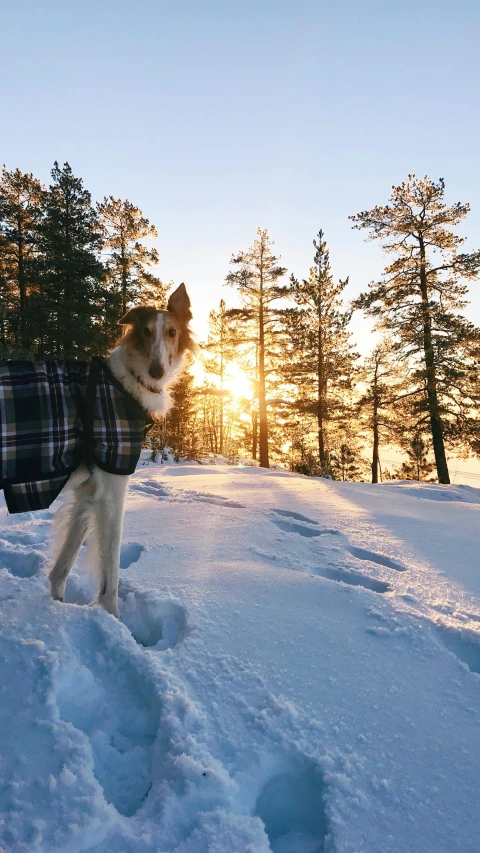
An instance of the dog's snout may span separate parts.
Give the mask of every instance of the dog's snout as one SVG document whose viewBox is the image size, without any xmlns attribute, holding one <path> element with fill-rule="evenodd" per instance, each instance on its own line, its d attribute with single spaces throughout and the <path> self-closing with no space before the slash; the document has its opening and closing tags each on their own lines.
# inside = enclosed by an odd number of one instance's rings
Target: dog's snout
<svg viewBox="0 0 480 853">
<path fill-rule="evenodd" d="M 156 360 L 151 363 L 149 371 L 150 376 L 155 379 L 161 379 L 164 374 L 164 369 L 160 362 L 161 361 Z"/>
</svg>

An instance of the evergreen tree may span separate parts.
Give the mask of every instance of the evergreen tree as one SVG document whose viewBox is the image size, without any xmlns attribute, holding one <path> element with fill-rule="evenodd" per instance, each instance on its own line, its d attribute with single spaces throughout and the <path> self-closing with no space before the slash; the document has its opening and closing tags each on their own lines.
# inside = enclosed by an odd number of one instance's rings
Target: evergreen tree
<svg viewBox="0 0 480 853">
<path fill-rule="evenodd" d="M 108 252 L 108 263 L 109 279 L 113 290 L 119 295 L 121 303 L 120 311 L 122 315 L 135 303 L 163 303 L 166 299 L 167 288 L 151 271 L 151 267 L 158 263 L 159 257 L 156 248 L 147 249 L 141 240 L 154 240 L 158 235 L 156 229 L 143 214 L 140 209 L 127 200 L 123 201 L 110 196 L 97 206 L 104 242 L 104 247 Z"/>
<path fill-rule="evenodd" d="M 346 395 L 351 387 L 356 357 L 348 327 L 352 312 L 343 306 L 342 295 L 349 279 L 336 281 L 332 277 L 328 251 L 323 232 L 319 230 L 318 239 L 313 241 L 315 249 L 314 264 L 311 269 L 308 280 L 299 281 L 292 275 L 288 294 L 299 308 L 284 313 L 290 337 L 290 362 L 287 366 L 286 375 L 298 388 L 297 409 L 315 416 L 317 429 L 320 472 L 324 475 L 331 474 L 329 456 L 329 432 L 345 415 Z"/>
<path fill-rule="evenodd" d="M 198 459 L 201 451 L 201 439 L 198 426 L 197 392 L 194 386 L 194 378 L 188 366 L 173 389 L 172 397 L 174 404 L 165 418 L 157 419 L 148 434 L 147 444 L 152 450 L 154 458 L 160 453 L 167 449 L 171 450 L 177 462 L 182 456 L 191 459 Z"/>
<path fill-rule="evenodd" d="M 269 446 L 267 400 L 266 396 L 267 374 L 275 369 L 274 365 L 268 366 L 266 361 L 274 359 L 277 346 L 275 337 L 278 315 L 271 306 L 273 302 L 285 295 L 287 288 L 279 286 L 277 282 L 285 274 L 286 269 L 278 265 L 278 258 L 270 251 L 273 244 L 266 231 L 259 228 L 257 232 L 257 238 L 251 248 L 233 257 L 231 263 L 237 268 L 226 276 L 226 283 L 238 288 L 243 305 L 242 309 L 232 309 L 231 314 L 243 319 L 252 325 L 258 368 L 259 454 L 260 467 L 269 467 Z"/>
<path fill-rule="evenodd" d="M 11 295 L 9 278 L 7 272 L 7 266 L 0 249 L 0 358 L 8 357 L 9 353 L 9 307 Z"/>
<path fill-rule="evenodd" d="M 286 421 L 285 430 L 287 440 L 288 464 L 291 471 L 308 476 L 321 476 L 322 472 L 319 466 L 318 454 L 315 450 L 316 441 L 312 443 L 312 437 L 311 422 L 309 417 L 296 412 Z"/>
<path fill-rule="evenodd" d="M 371 438 L 372 452 L 371 470 L 372 474 L 372 483 L 378 483 L 380 465 L 379 452 L 380 444 L 395 441 L 399 431 L 398 406 L 407 398 L 409 393 L 407 389 L 408 377 L 395 360 L 387 341 L 382 341 L 364 362 L 360 371 L 360 376 L 364 389 L 357 403 L 361 430 Z M 405 420 L 401 422 L 404 427 Z"/>
<path fill-rule="evenodd" d="M 444 180 L 435 182 L 427 177 L 420 179 L 411 174 L 406 182 L 392 189 L 390 203 L 350 217 L 358 229 L 368 229 L 371 239 L 381 239 L 386 252 L 395 256 L 393 262 L 386 268 L 382 281 L 371 284 L 369 290 L 358 298 L 355 305 L 379 320 L 377 325 L 393 337 L 397 357 L 412 360 L 417 390 L 416 406 L 428 414 L 439 482 L 450 483 L 445 450 L 445 438 L 453 444 L 474 444 L 478 429 L 478 406 L 480 402 L 478 379 L 478 358 L 480 351 L 480 332 L 460 314 L 466 303 L 467 288 L 464 282 L 475 278 L 480 270 L 480 252 L 462 253 L 458 250 L 464 241 L 450 230 L 466 216 L 470 205 L 457 203 L 448 208 L 444 202 Z"/>
<path fill-rule="evenodd" d="M 333 478 L 345 481 L 354 481 L 361 480 L 365 466 L 361 454 L 361 449 L 356 442 L 351 442 L 343 441 L 335 451 L 331 455 L 331 469 Z"/>
<path fill-rule="evenodd" d="M 41 335 L 38 341 L 38 356 L 45 358 L 84 358 L 105 349 L 105 331 L 102 325 L 108 299 L 104 282 L 104 268 L 99 258 L 101 236 L 96 212 L 92 206 L 90 193 L 84 189 L 81 179 L 75 177 L 68 162 L 61 169 L 56 162 L 52 171 L 53 182 L 43 200 L 43 216 L 40 238 L 40 289 L 35 302 L 36 311 L 42 323 Z"/>
<path fill-rule="evenodd" d="M 224 402 L 223 396 L 217 387 L 205 382 L 201 388 L 197 389 L 199 420 L 199 427 L 201 435 L 201 455 L 203 456 L 223 454 L 223 449 L 226 437 L 225 433 Z M 220 449 L 222 441 L 222 451 Z"/>
<path fill-rule="evenodd" d="M 211 310 L 209 317 L 209 330 L 208 339 L 203 348 L 206 355 L 205 366 L 208 373 L 214 375 L 218 381 L 218 388 L 210 390 L 216 400 L 210 401 L 216 403 L 211 413 L 210 423 L 215 424 L 214 431 L 216 435 L 212 444 L 215 448 L 212 452 L 223 454 L 224 450 L 225 428 L 224 419 L 225 399 L 228 394 L 224 386 L 225 378 L 228 362 L 234 360 L 237 348 L 237 332 L 233 319 L 228 311 L 223 298 L 220 302 L 218 311 Z"/>
<path fill-rule="evenodd" d="M 0 183 L 0 270 L 1 332 L 2 348 L 6 354 L 29 354 L 32 335 L 32 328 L 35 324 L 35 317 L 29 310 L 29 297 L 38 287 L 38 278 L 36 266 L 36 259 L 38 251 L 38 232 L 41 216 L 42 185 L 30 174 L 24 174 L 18 168 L 8 172 L 4 166 Z"/>
<path fill-rule="evenodd" d="M 422 481 L 427 479 L 431 474 L 435 466 L 430 457 L 428 446 L 421 434 L 418 431 L 413 438 L 403 443 L 403 448 L 407 454 L 408 458 L 408 462 L 403 462 L 400 468 L 395 471 L 397 477 L 401 479 Z"/>
</svg>

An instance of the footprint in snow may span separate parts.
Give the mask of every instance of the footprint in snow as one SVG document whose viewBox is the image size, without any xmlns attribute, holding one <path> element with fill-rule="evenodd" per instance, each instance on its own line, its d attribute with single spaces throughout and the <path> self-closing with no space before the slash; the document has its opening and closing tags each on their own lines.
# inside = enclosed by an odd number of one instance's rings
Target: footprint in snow
<svg viewBox="0 0 480 853">
<path fill-rule="evenodd" d="M 384 555 L 362 548 L 354 546 L 350 546 L 346 549 L 351 555 L 360 560 L 371 562 L 401 572 L 406 571 L 406 567 L 401 563 Z"/>
<path fill-rule="evenodd" d="M 323 568 L 314 571 L 315 574 L 333 581 L 339 582 L 355 586 L 359 586 L 371 591 L 382 594 L 391 590 L 391 586 L 387 583 L 382 581 L 351 570 L 346 570 L 334 568 Z"/>
<path fill-rule="evenodd" d="M 153 496 L 160 499 L 171 497 L 171 490 L 154 480 L 142 480 L 133 483 L 130 487 L 130 491 L 134 491 Z"/>
<path fill-rule="evenodd" d="M 95 601 L 96 591 L 96 585 L 94 580 L 87 572 L 83 571 L 78 572 L 74 569 L 68 576 L 65 593 L 65 602 L 71 604 L 75 604 L 83 606 L 88 605 Z M 120 556 L 120 569 L 126 569 L 131 565 L 138 561 L 142 553 L 146 549 L 139 543 L 133 542 L 122 544 Z"/>
<path fill-rule="evenodd" d="M 183 492 L 186 500 L 192 501 L 196 501 L 204 503 L 208 503 L 212 505 L 219 506 L 244 509 L 244 505 L 238 502 L 230 500 L 221 496 L 206 493 L 194 492 Z"/>
<path fill-rule="evenodd" d="M 255 814 L 263 821 L 273 853 L 324 853 L 328 832 L 328 823 L 325 811 L 325 784 L 319 768 L 312 760 L 302 757 L 289 758 L 283 767 L 279 765 L 279 772 L 268 780 L 260 792 L 255 805 Z"/>
<path fill-rule="evenodd" d="M 0 539 L 0 568 L 4 568 L 12 575 L 19 578 L 28 578 L 32 577 L 40 572 L 45 559 L 43 554 L 24 545 L 19 543 L 14 543 Z"/>
<path fill-rule="evenodd" d="M 465 629 L 457 629 L 444 626 L 437 626 L 436 629 L 437 636 L 442 644 L 461 662 L 467 666 L 471 672 L 480 675 L 480 633 Z"/>
<path fill-rule="evenodd" d="M 168 487 L 158 483 L 154 480 L 145 480 L 134 483 L 130 488 L 142 494 L 151 495 L 159 499 L 168 498 L 183 502 L 195 502 L 208 503 L 216 506 L 220 506 L 232 508 L 245 508 L 243 504 L 228 499 L 221 496 L 193 491 L 179 490 L 174 494 Z"/>
<path fill-rule="evenodd" d="M 91 605 L 95 601 L 96 595 L 96 584 L 94 578 L 85 571 L 77 573 L 75 569 L 70 572 L 67 580 L 64 599 L 65 603 L 83 606 Z"/>
<path fill-rule="evenodd" d="M 187 631 L 186 611 L 182 606 L 173 601 L 165 601 L 159 594 L 152 590 L 139 590 L 121 580 L 119 590 L 119 609 L 122 622 L 128 627 L 137 643 L 145 647 L 160 651 L 175 647 L 183 640 Z"/>
<path fill-rule="evenodd" d="M 321 529 L 308 527 L 303 524 L 300 524 L 293 521 L 278 519 L 272 519 L 273 523 L 280 529 L 285 532 L 292 533 L 296 533 L 306 538 L 317 537 L 324 535 L 340 535 L 339 531 L 335 529 L 326 529 L 328 528 Z"/>
<path fill-rule="evenodd" d="M 132 564 L 137 562 L 145 548 L 142 544 L 134 542 L 130 543 L 125 543 L 121 545 L 120 562 L 120 569 L 127 569 Z"/>
<path fill-rule="evenodd" d="M 91 750 L 95 776 L 102 789 L 106 800 L 124 816 L 131 817 L 142 807 L 152 785 L 152 751 L 159 729 L 161 706 L 153 685 L 140 671 L 141 663 L 123 649 L 114 632 L 106 633 L 90 613 L 89 618 L 73 621 L 67 626 L 66 641 L 69 652 L 68 665 L 58 670 L 54 684 L 54 694 L 60 717 L 84 734 L 87 748 Z"/>
<path fill-rule="evenodd" d="M 10 532 L 2 532 L 1 538 L 13 545 L 19 544 L 26 545 L 35 545 L 39 547 L 46 546 L 48 536 L 52 526 L 46 522 L 42 522 L 26 529 L 20 529 Z"/>
<path fill-rule="evenodd" d="M 317 525 L 319 523 L 298 513 L 275 508 L 271 511 L 285 517 L 282 519 L 272 519 L 273 523 L 278 527 L 285 532 L 296 533 L 304 537 L 309 538 L 318 537 L 324 535 L 329 535 L 342 537 L 343 535 L 338 529 L 306 527 L 306 522 L 310 525 Z M 355 546 L 347 546 L 346 551 L 357 559 L 375 563 L 390 569 L 393 569 L 400 572 L 406 571 L 406 567 L 398 561 L 379 553 Z M 304 522 L 303 524 L 296 523 L 288 519 Z"/>
<path fill-rule="evenodd" d="M 281 509 L 276 508 L 272 508 L 271 511 L 281 516 L 305 522 L 309 524 L 318 525 L 318 522 L 307 517 L 297 512 Z"/>
</svg>

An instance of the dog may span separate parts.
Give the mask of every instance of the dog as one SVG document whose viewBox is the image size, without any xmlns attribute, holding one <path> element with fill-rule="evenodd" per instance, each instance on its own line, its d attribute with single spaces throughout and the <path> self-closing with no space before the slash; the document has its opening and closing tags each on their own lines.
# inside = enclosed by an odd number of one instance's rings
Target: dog
<svg viewBox="0 0 480 853">
<path fill-rule="evenodd" d="M 183 371 L 188 354 L 197 350 L 189 325 L 192 318 L 190 302 L 185 286 L 181 284 L 170 296 L 166 311 L 149 305 L 133 308 L 119 321 L 125 331 L 119 343 L 104 360 L 96 359 L 90 366 L 74 362 L 61 366 L 45 361 L 35 375 L 36 364 L 29 363 L 29 379 L 21 371 L 22 363 L 6 363 L 0 381 L 3 397 L 0 401 L 0 415 L 7 413 L 0 424 L 2 435 L 2 483 L 9 510 L 16 512 L 48 506 L 65 485 L 66 500 L 55 515 L 54 563 L 49 575 L 50 593 L 55 600 L 64 601 L 67 578 L 82 544 L 87 541 L 87 560 L 98 583 L 97 604 L 118 618 L 118 593 L 119 567 L 125 496 L 129 479 L 140 454 L 146 415 L 165 417 L 172 405 L 170 390 Z M 51 463 L 46 480 L 37 472 L 37 484 L 29 472 L 41 470 L 32 465 L 32 458 L 41 459 L 54 444 L 56 468 Z M 31 430 L 38 420 L 45 436 L 40 450 L 32 451 Z M 80 419 L 75 412 L 68 420 L 64 413 L 71 405 L 71 396 L 80 398 L 84 409 Z M 15 445 L 8 412 L 13 420 L 28 421 Z M 52 433 L 60 436 L 62 449 L 69 448 L 60 466 L 58 448 L 52 441 Z M 55 429 L 44 423 L 45 408 L 56 411 Z M 68 440 L 79 433 L 78 420 L 83 429 L 80 450 Z M 19 401 L 12 402 L 14 380 L 20 388 Z M 33 386 L 39 399 L 28 399 Z M 35 417 L 30 413 L 35 407 L 43 414 Z M 21 460 L 15 469 L 14 452 Z M 44 389 L 47 372 L 49 383 L 46 394 Z M 101 410 L 105 417 L 99 420 Z"/>
</svg>

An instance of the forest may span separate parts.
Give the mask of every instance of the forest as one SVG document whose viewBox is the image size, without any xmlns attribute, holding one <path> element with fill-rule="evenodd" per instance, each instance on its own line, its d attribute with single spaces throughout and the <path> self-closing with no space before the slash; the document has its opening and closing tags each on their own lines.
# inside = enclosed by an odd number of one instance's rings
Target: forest
<svg viewBox="0 0 480 853">
<path fill-rule="evenodd" d="M 167 452 L 201 461 L 222 457 L 233 463 L 245 461 L 267 468 L 276 464 L 306 475 L 376 482 L 390 478 L 450 482 L 448 458 L 480 456 L 480 331 L 468 318 L 468 285 L 480 274 L 480 251 L 466 252 L 455 228 L 469 213 L 468 203 L 445 204 L 445 181 L 410 175 L 402 185 L 392 187 L 388 202 L 350 216 L 352 227 L 381 244 L 388 261 L 380 281 L 374 281 L 352 302 L 343 295 L 349 280 L 334 280 L 326 237 L 321 228 L 313 240 L 311 267 L 293 272 L 283 267 L 267 229 L 258 229 L 250 247 L 239 249 L 225 264 L 225 297 L 210 312 L 208 336 L 199 343 L 199 364 L 192 364 L 174 390 L 175 405 L 166 419 L 157 422 L 147 438 L 154 456 Z M 165 307 L 169 286 L 156 275 L 160 256 L 151 243 L 158 237 L 156 228 L 133 203 L 110 196 L 96 203 L 69 165 L 54 163 L 48 188 L 31 174 L 3 168 L 0 184 L 0 359 L 85 360 L 96 354 L 106 354 L 119 337 L 119 320 L 134 303 Z M 363 359 L 357 351 L 350 327 L 353 311 L 360 311 L 375 322 L 375 346 Z M 388 469 L 380 465 L 380 452 L 393 447 L 400 461 Z"/>
</svg>

